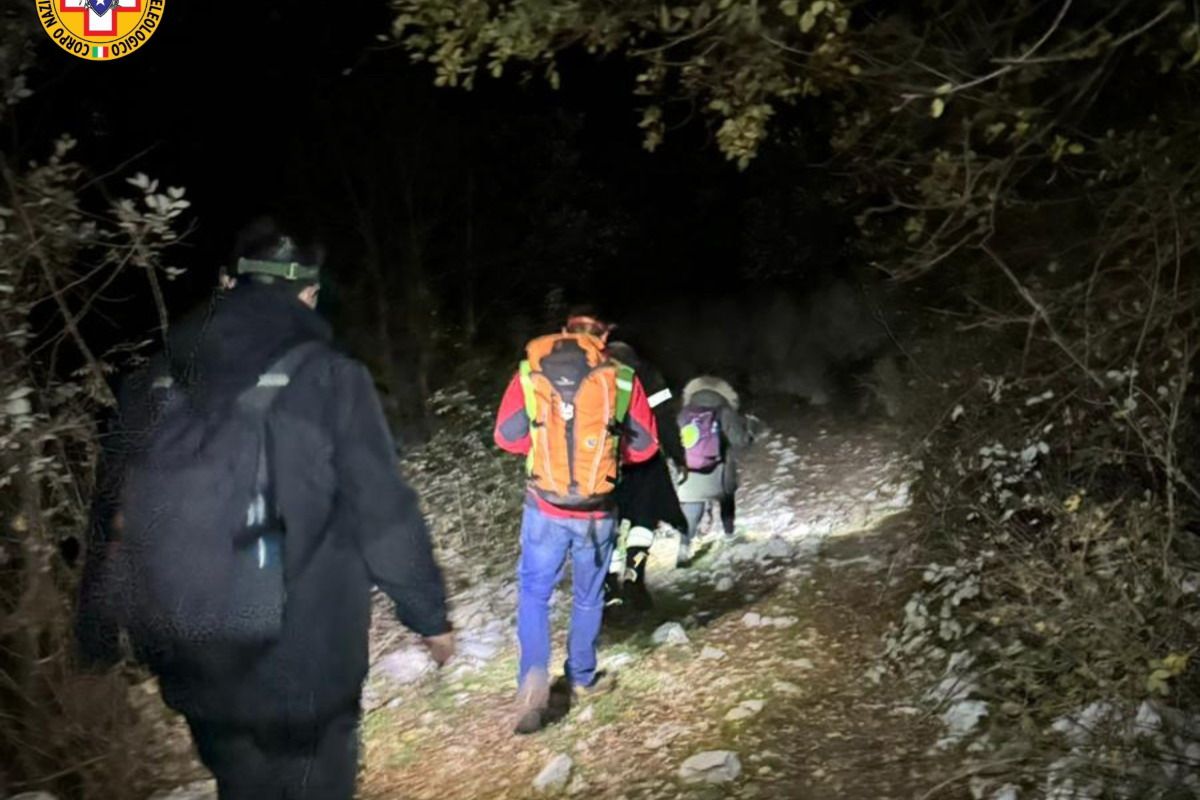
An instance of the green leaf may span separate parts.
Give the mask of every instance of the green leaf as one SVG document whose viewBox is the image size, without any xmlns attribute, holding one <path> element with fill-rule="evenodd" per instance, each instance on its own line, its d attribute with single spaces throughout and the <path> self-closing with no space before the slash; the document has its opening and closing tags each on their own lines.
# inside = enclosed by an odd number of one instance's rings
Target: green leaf
<svg viewBox="0 0 1200 800">
<path fill-rule="evenodd" d="M 1171 653 L 1162 660 L 1162 668 L 1170 672 L 1171 676 L 1177 676 L 1183 673 L 1187 668 L 1190 657 L 1190 654 L 1182 653 Z"/>
<path fill-rule="evenodd" d="M 645 127 L 660 120 L 662 116 L 662 108 L 656 105 L 652 105 L 644 109 L 641 127 Z"/>
<path fill-rule="evenodd" d="M 802 15 L 799 22 L 800 28 L 803 33 L 809 33 L 814 27 L 817 19 L 810 9 Z"/>
<path fill-rule="evenodd" d="M 942 98 L 938 97 L 933 100 L 931 104 L 930 113 L 931 117 L 936 119 L 941 117 L 944 112 L 946 104 Z"/>
<path fill-rule="evenodd" d="M 1057 163 L 1065 152 L 1069 143 L 1067 139 L 1060 135 L 1056 135 L 1055 139 L 1051 146 L 1050 151 L 1051 159 L 1052 163 Z"/>
<path fill-rule="evenodd" d="M 1165 669 L 1156 669 L 1149 674 L 1146 683 L 1147 690 L 1152 693 L 1161 695 L 1165 695 L 1169 693 L 1169 688 L 1168 681 L 1172 676 L 1170 671 Z"/>
</svg>

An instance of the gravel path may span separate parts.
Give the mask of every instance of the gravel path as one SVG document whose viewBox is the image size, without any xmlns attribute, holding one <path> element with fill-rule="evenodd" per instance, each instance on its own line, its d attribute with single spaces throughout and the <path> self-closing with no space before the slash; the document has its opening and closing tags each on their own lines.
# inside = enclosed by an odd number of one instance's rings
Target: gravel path
<svg viewBox="0 0 1200 800">
<path fill-rule="evenodd" d="M 413 640 L 384 623 L 376 635 L 377 659 L 366 704 L 363 798 L 519 798 L 558 793 L 606 798 L 747 797 L 861 798 L 920 797 L 953 769 L 930 749 L 937 727 L 907 701 L 901 687 L 867 679 L 880 647 L 880 637 L 912 582 L 906 560 L 910 539 L 904 516 L 910 489 L 895 435 L 886 426 L 796 410 L 782 403 L 763 406 L 760 436 L 744 462 L 737 540 L 714 542 L 688 570 L 673 570 L 675 537 L 662 536 L 652 552 L 650 582 L 657 608 L 643 616 L 621 615 L 606 622 L 602 661 L 618 678 L 615 691 L 570 712 L 536 737 L 513 737 L 509 729 L 515 654 L 513 630 L 515 587 L 511 581 L 479 585 L 453 599 L 464 652 L 455 666 L 437 674 Z M 563 593 L 556 610 L 564 614 L 570 598 Z"/>
</svg>

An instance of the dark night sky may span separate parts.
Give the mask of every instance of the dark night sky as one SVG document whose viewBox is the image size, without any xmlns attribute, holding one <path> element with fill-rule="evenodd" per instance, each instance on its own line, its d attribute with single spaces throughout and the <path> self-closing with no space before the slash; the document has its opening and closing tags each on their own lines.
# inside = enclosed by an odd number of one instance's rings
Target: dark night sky
<svg viewBox="0 0 1200 800">
<path fill-rule="evenodd" d="M 364 247 L 346 191 L 349 185 L 375 210 L 381 232 L 403 216 L 397 186 L 377 187 L 412 175 L 419 206 L 431 225 L 425 256 L 443 304 L 453 305 L 463 269 L 467 208 L 471 209 L 477 250 L 469 259 L 479 274 L 479 295 L 495 301 L 484 312 L 536 311 L 549 284 L 567 283 L 569 300 L 594 299 L 615 312 L 680 295 L 726 295 L 739 285 L 735 275 L 744 245 L 746 199 L 782 197 L 799 178 L 764 159 L 743 174 L 719 157 L 708 130 L 696 122 L 672 132 L 663 151 L 650 156 L 641 149 L 632 72 L 618 60 L 567 59 L 563 91 L 553 93 L 538 81 L 482 80 L 474 92 L 434 88 L 428 68 L 410 65 L 405 52 L 377 41 L 392 19 L 382 0 L 346 0 L 338 4 L 257 0 L 220 15 L 211 4 L 169 0 L 164 23 L 147 46 L 111 64 L 80 61 L 44 43 L 34 84 L 38 94 L 20 112 L 18 151 L 31 157 L 43 156 L 51 137 L 68 130 L 80 140 L 81 160 L 96 170 L 108 169 L 148 150 L 131 167 L 187 189 L 197 230 L 171 259 L 191 272 L 176 288 L 175 302 L 182 307 L 206 291 L 240 227 L 257 214 L 275 212 L 321 234 L 329 246 L 331 266 L 349 284 Z M 816 247 L 823 275 L 841 251 L 838 228 L 819 220 L 804 230 L 805 248 Z M 576 204 L 583 215 L 565 233 L 548 222 L 561 206 Z M 382 245 L 387 265 L 406 244 L 402 232 Z M 547 265 L 517 278 L 519 268 L 540 257 Z M 621 232 L 607 250 L 600 244 L 613 227 Z M 477 192 L 467 203 L 468 182 Z"/>
<path fill-rule="evenodd" d="M 115 164 L 152 147 L 136 166 L 169 182 L 186 184 L 203 227 L 191 243 L 208 258 L 222 258 L 233 233 L 247 215 L 289 203 L 289 172 L 298 168 L 303 139 L 313 131 L 317 110 L 348 81 L 341 72 L 359 62 L 378 33 L 387 29 L 388 15 L 384 3 L 343 0 L 333 12 L 329 3 L 288 3 L 272 0 L 235 4 L 235 13 L 217 12 L 214 5 L 178 0 L 168 3 L 164 22 L 147 47 L 115 62 L 100 64 L 71 59 L 48 44 L 41 48 L 38 114 L 25 114 L 23 136 L 26 145 L 40 143 L 61 130 L 70 130 L 80 139 L 86 164 Z M 309 164 L 308 169 L 322 170 L 322 164 Z"/>
</svg>

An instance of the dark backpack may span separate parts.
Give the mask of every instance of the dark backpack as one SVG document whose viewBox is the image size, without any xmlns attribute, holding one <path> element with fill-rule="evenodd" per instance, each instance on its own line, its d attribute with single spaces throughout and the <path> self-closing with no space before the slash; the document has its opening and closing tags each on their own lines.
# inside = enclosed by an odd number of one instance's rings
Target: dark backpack
<svg viewBox="0 0 1200 800">
<path fill-rule="evenodd" d="M 699 472 L 706 472 L 716 467 L 722 460 L 721 426 L 718 409 L 702 407 L 685 407 L 679 415 L 680 435 L 685 452 L 686 468 Z"/>
<path fill-rule="evenodd" d="M 143 446 L 130 457 L 124 477 L 121 508 L 123 518 L 115 585 L 122 622 L 135 643 L 147 649 L 173 645 L 210 645 L 259 646 L 277 640 L 282 627 L 286 594 L 283 563 L 285 524 L 277 512 L 272 491 L 267 419 L 270 407 L 302 363 L 321 344 L 309 341 L 292 349 L 274 363 L 220 415 L 199 411 L 186 390 L 165 375 L 157 379 L 152 393 L 157 413 Z"/>
</svg>

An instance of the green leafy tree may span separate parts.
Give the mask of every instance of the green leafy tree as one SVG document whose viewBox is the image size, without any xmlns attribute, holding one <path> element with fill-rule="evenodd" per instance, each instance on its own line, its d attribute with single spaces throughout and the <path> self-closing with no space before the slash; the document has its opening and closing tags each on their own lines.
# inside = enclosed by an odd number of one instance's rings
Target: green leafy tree
<svg viewBox="0 0 1200 800">
<path fill-rule="evenodd" d="M 473 87 L 481 73 L 499 78 L 507 68 L 540 72 L 553 87 L 561 81 L 556 58 L 566 49 L 580 47 L 595 55 L 624 54 L 640 67 L 633 92 L 647 100 L 640 121 L 646 147 L 653 151 L 665 136 L 668 104 L 674 101 L 700 106 L 718 121 L 717 137 L 723 153 L 745 167 L 756 153 L 778 108 L 806 96 L 815 96 L 861 72 L 848 52 L 849 8 L 839 0 L 820 0 L 804 7 L 794 0 L 772 3 L 729 1 L 669 4 L 639 0 L 617 4 L 594 0 L 579 2 L 519 2 L 399 0 L 393 33 L 419 60 L 434 65 L 437 85 Z"/>
</svg>

